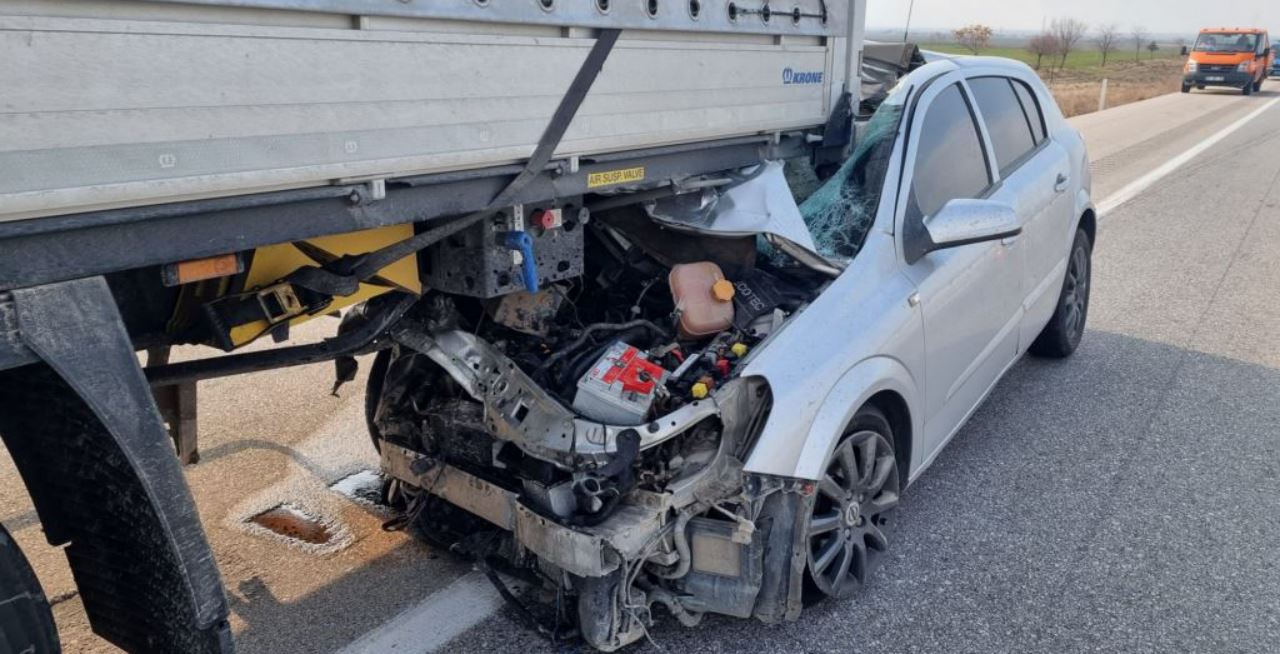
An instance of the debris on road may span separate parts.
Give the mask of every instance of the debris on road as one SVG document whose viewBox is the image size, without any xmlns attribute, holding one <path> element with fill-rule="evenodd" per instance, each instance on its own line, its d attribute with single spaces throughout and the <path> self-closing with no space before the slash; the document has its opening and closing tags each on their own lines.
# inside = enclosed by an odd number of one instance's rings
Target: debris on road
<svg viewBox="0 0 1280 654">
<path fill-rule="evenodd" d="M 295 506 L 288 504 L 283 504 L 251 517 L 250 522 L 279 536 L 313 545 L 326 545 L 332 540 L 333 535 L 324 521 Z"/>
</svg>

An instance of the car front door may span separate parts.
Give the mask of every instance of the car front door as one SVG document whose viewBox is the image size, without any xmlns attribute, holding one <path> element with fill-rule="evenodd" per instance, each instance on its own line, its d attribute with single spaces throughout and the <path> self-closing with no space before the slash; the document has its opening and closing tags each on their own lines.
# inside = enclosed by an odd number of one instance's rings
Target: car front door
<svg viewBox="0 0 1280 654">
<path fill-rule="evenodd" d="M 912 239 L 927 238 L 927 224 L 950 200 L 987 197 L 995 190 L 996 170 L 971 97 L 956 72 L 937 79 L 919 97 L 912 116 L 904 175 L 901 180 L 897 210 L 899 250 L 904 271 L 918 289 L 912 299 L 921 309 L 925 339 L 924 389 L 925 407 L 924 461 L 926 465 L 957 429 L 1017 355 L 1022 299 L 1023 256 L 1019 239 L 996 240 L 930 252 L 918 257 L 907 253 L 922 251 Z"/>
<path fill-rule="evenodd" d="M 1024 258 L 1022 289 L 1023 309 L 1019 350 L 1024 352 L 1051 317 L 1056 307 L 1071 239 L 1070 231 L 1074 212 L 1070 159 L 1066 149 L 1047 135 L 1039 103 L 1027 83 L 1009 77 L 979 75 L 967 81 L 992 146 L 998 177 L 990 198 L 1013 206 L 1022 224 L 1021 246 Z"/>
</svg>

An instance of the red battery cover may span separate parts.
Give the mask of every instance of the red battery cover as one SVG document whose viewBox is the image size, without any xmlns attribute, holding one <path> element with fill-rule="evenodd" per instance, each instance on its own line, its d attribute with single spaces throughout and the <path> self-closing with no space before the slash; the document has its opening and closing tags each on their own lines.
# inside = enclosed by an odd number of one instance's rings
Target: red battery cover
<svg viewBox="0 0 1280 654">
<path fill-rule="evenodd" d="M 603 379 L 605 383 L 611 384 L 618 380 L 622 382 L 624 392 L 638 393 L 644 395 L 651 394 L 665 371 L 662 367 L 639 357 L 639 350 L 629 346 L 621 357 L 615 361 L 615 365 L 605 373 Z"/>
</svg>

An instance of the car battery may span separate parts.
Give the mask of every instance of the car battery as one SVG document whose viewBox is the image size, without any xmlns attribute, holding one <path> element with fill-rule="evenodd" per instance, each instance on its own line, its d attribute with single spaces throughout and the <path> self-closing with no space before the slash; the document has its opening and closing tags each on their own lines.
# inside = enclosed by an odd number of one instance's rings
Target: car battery
<svg viewBox="0 0 1280 654">
<path fill-rule="evenodd" d="M 637 425 L 645 422 L 655 397 L 667 374 L 666 370 L 651 361 L 638 349 L 620 341 L 614 343 L 579 381 L 573 404 L 574 409 L 587 418 L 611 425 Z"/>
</svg>

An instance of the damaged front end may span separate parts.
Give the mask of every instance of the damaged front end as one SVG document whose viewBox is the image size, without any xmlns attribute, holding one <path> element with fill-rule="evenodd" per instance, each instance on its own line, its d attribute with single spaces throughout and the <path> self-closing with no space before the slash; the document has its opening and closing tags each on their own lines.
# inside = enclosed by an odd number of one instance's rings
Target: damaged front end
<svg viewBox="0 0 1280 654">
<path fill-rule="evenodd" d="M 771 393 L 764 379 L 742 375 L 755 350 L 809 302 L 838 269 L 816 252 L 793 199 L 778 203 L 777 188 L 787 189 L 779 165 L 649 205 L 613 203 L 596 213 L 572 204 L 513 210 L 438 244 L 427 256 L 450 264 L 427 268 L 428 293 L 390 334 L 394 343 L 375 370 L 370 418 L 386 473 L 411 525 L 422 536 L 538 582 L 558 598 L 576 597 L 578 630 L 590 646 L 611 651 L 643 637 L 659 605 L 688 627 L 709 612 L 774 621 L 798 615 L 804 560 L 795 556 L 796 521 L 813 488 L 800 481 L 744 475 L 744 463 L 771 409 Z"/>
</svg>

